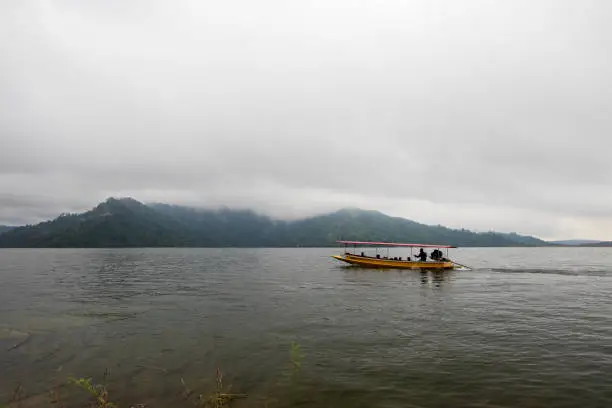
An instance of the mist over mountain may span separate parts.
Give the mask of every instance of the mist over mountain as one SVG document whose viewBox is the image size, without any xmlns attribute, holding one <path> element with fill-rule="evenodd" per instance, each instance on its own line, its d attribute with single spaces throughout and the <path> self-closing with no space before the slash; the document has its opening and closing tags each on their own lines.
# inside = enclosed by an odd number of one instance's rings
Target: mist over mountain
<svg viewBox="0 0 612 408">
<path fill-rule="evenodd" d="M 548 245 L 545 241 L 529 236 L 491 232 L 477 233 L 466 230 L 426 225 L 407 219 L 389 216 L 377 211 L 354 209 L 344 209 L 335 212 L 294 221 L 276 220 L 248 210 L 216 209 L 211 210 L 159 203 L 146 205 L 131 198 L 110 198 L 86 212 L 77 214 L 63 214 L 52 220 L 33 225 L 14 228 L 0 235 L 0 247 L 301 247 L 335 246 L 337 240 L 388 241 L 445 244 L 460 246 L 529 246 Z"/>
<path fill-rule="evenodd" d="M 0 225 L 0 234 L 1 234 L 14 228 L 15 227 L 10 226 Z"/>
</svg>

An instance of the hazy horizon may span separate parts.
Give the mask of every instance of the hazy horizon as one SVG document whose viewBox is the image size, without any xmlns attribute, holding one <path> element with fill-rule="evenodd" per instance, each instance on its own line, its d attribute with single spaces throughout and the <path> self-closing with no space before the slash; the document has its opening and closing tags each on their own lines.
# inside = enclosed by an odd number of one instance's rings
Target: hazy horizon
<svg viewBox="0 0 612 408">
<path fill-rule="evenodd" d="M 259 215 L 266 216 L 273 220 L 282 221 L 297 221 L 313 217 L 331 214 L 342 211 L 355 211 L 376 212 L 390 217 L 403 219 L 431 226 L 436 226 L 442 224 L 429 224 L 420 222 L 419 220 L 406 218 L 401 216 L 396 216 L 374 209 L 354 207 L 344 207 L 300 217 L 276 217 L 272 214 L 269 214 L 246 207 L 235 207 L 219 206 L 215 207 L 195 206 L 188 206 L 167 202 L 156 201 L 154 202 L 143 202 L 134 197 L 128 196 L 120 197 L 107 197 L 103 202 L 112 199 L 122 200 L 123 199 L 130 199 L 135 200 L 147 206 L 164 205 L 178 206 L 192 208 L 198 210 L 209 210 L 214 211 L 219 210 L 252 211 Z M 509 234 L 514 233 L 521 235 L 529 235 L 524 234 L 520 231 L 510 230 L 505 231 L 489 229 L 481 230 L 462 227 L 457 227 L 453 229 L 465 229 L 473 232 L 482 233 L 492 232 Z M 601 240 L 578 237 L 573 237 L 555 240 L 553 239 L 549 240 L 533 235 L 531 236 L 548 241 L 584 241 L 601 242 L 606 240 Z M 0 223 L 0 226 L 18 227 L 27 225 L 29 224 L 15 225 L 9 225 Z M 40 220 L 40 222 L 51 221 L 62 214 L 60 214 L 48 219 Z M 83 212 L 93 209 L 93 208 L 83 210 Z M 442 225 L 444 228 L 449 226 Z"/>
<path fill-rule="evenodd" d="M 190 206 L 246 208 L 279 218 L 298 218 L 349 207 L 370 209 L 424 223 L 480 231 L 511 231 L 548 240 L 577 238 L 612 240 L 612 164 L 608 151 L 612 144 L 612 29 L 608 24 L 612 3 L 602 0 L 485 1 L 481 0 L 348 1 L 205 1 L 34 0 L 0 3 L 0 224 L 19 225 L 49 219 L 63 212 L 82 212 L 110 196 L 132 196 L 144 202 L 158 201 Z"/>
</svg>

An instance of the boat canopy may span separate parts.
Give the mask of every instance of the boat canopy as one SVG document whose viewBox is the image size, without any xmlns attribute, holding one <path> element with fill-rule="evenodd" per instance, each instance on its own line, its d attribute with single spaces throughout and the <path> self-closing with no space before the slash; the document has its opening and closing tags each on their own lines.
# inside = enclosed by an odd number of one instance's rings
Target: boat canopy
<svg viewBox="0 0 612 408">
<path fill-rule="evenodd" d="M 440 248 L 456 248 L 456 246 L 442 245 L 427 244 L 405 243 L 381 242 L 357 241 L 350 241 L 340 240 L 336 242 L 346 245 L 367 246 L 367 245 L 376 246 L 402 247 L 407 247 Z"/>
</svg>

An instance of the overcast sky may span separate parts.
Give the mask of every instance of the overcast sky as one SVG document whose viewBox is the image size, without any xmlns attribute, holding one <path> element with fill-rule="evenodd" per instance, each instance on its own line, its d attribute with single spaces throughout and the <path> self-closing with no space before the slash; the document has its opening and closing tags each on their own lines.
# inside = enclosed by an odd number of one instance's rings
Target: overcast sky
<svg viewBox="0 0 612 408">
<path fill-rule="evenodd" d="M 293 0 L 154 1 L 96 0 L 6 1 L 0 4 L 0 224 L 19 224 L 51 218 L 62 212 L 84 210 L 109 196 L 131 196 L 141 201 L 160 201 L 187 205 L 251 208 L 279 218 L 300 217 L 349 206 L 372 209 L 426 223 L 481 230 L 515 231 L 545 238 L 588 238 L 612 240 L 612 1 L 571 0 L 425 0 L 419 1 Z"/>
</svg>

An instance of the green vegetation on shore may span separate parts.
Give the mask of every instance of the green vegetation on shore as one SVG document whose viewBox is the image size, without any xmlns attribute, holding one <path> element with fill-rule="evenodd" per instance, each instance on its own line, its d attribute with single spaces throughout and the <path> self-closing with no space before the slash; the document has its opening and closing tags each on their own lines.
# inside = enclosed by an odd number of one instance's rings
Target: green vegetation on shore
<svg viewBox="0 0 612 408">
<path fill-rule="evenodd" d="M 294 221 L 280 221 L 245 210 L 208 210 L 163 204 L 145 205 L 131 198 L 118 199 L 110 198 L 89 211 L 79 214 L 64 214 L 53 220 L 34 225 L 14 228 L 0 235 L 0 247 L 318 247 L 335 246 L 338 239 L 353 240 L 435 243 L 462 246 L 537 246 L 549 244 L 534 237 L 491 232 L 483 233 L 426 225 L 402 218 L 388 216 L 379 212 L 354 209 L 345 209 L 332 213 Z"/>
<path fill-rule="evenodd" d="M 247 394 L 231 392 L 231 386 L 227 387 L 224 383 L 222 370 L 218 366 L 215 375 L 214 390 L 200 392 L 188 386 L 186 381 L 181 378 L 180 383 L 182 390 L 180 395 L 186 406 L 194 406 L 202 408 L 223 408 L 230 407 L 232 401 L 249 398 Z M 104 370 L 104 383 L 95 383 L 92 377 L 84 378 L 78 378 L 68 377 L 67 385 L 82 389 L 87 397 L 86 406 L 93 408 L 119 408 L 119 404 L 113 402 L 113 398 L 109 389 L 105 383 L 110 375 L 110 370 Z M 28 399 L 21 384 L 18 384 L 7 404 L 0 404 L 0 408 L 43 407 L 54 407 L 69 408 L 75 404 L 64 399 L 59 386 L 49 391 L 47 399 L 38 399 L 33 403 L 27 403 Z M 299 344 L 292 341 L 289 351 L 289 359 L 292 367 L 286 372 L 285 380 L 292 381 L 301 369 L 304 355 Z M 135 404 L 131 403 L 129 408 L 145 408 L 147 404 Z M 77 405 L 82 406 L 82 401 L 78 401 Z M 269 407 L 267 402 L 262 406 Z"/>
<path fill-rule="evenodd" d="M 73 406 L 80 406 L 84 403 L 91 408 L 120 408 L 119 404 L 113 401 L 113 397 L 106 383 L 95 383 L 92 377 L 84 378 L 77 378 L 69 377 L 65 385 L 77 388 L 84 392 L 85 401 L 81 398 L 65 398 L 61 389 L 66 387 L 56 387 L 50 390 L 47 397 L 35 396 L 34 400 L 30 400 L 30 396 L 25 395 L 23 387 L 19 383 L 7 404 L 0 404 L 0 408 L 13 408 L 56 407 L 69 408 Z M 230 393 L 223 383 L 223 374 L 218 367 L 215 374 L 215 387 L 213 391 L 200 393 L 190 388 L 182 378 L 177 387 L 177 392 L 182 387 L 181 397 L 185 402 L 185 406 L 194 406 L 204 408 L 227 408 L 233 400 L 249 398 L 247 394 Z M 147 404 L 129 404 L 129 408 L 145 408 Z"/>
</svg>

